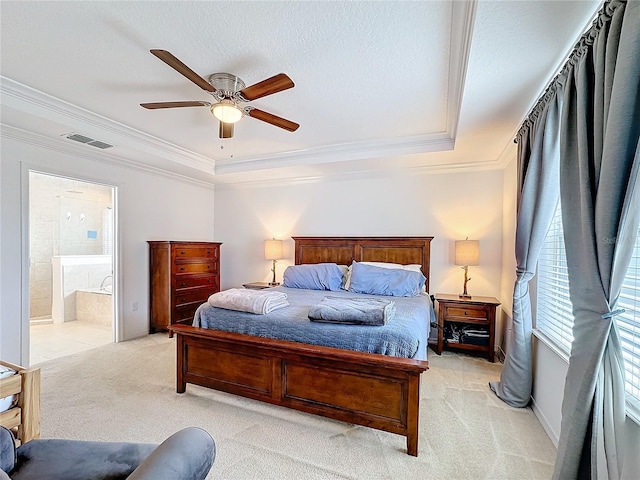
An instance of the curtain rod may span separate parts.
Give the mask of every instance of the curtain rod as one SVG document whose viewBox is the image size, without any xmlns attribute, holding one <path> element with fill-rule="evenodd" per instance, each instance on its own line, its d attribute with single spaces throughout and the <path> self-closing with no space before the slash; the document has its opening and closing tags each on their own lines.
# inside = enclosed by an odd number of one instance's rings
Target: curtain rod
<svg viewBox="0 0 640 480">
<path fill-rule="evenodd" d="M 559 67 L 554 70 L 555 72 L 542 91 L 542 93 L 529 109 L 527 114 L 522 121 L 515 138 L 513 142 L 517 144 L 523 130 L 527 124 L 531 122 L 533 116 L 541 104 L 546 103 L 547 97 L 551 90 L 557 83 L 557 81 L 569 64 L 577 52 L 581 47 L 591 31 L 597 26 L 598 21 L 605 12 L 606 8 L 613 0 L 604 0 L 600 7 L 594 13 L 590 18 L 577 41 L 569 51 L 569 53 L 564 55 Z M 626 0 L 618 0 L 621 1 L 626 3 Z"/>
</svg>

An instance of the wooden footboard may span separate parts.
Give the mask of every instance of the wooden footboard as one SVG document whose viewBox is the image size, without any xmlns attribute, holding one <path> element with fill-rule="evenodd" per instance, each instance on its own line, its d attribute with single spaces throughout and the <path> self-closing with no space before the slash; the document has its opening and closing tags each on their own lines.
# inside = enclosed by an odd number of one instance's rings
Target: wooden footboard
<svg viewBox="0 0 640 480">
<path fill-rule="evenodd" d="M 18 400 L 16 406 L 0 414 L 0 425 L 16 432 L 16 441 L 18 445 L 40 437 L 40 369 L 36 367 L 27 368 L 0 361 L 1 364 L 17 371 L 17 374 L 0 380 L 0 399 L 12 395 L 18 395 Z"/>
<path fill-rule="evenodd" d="M 177 336 L 177 393 L 184 393 L 187 382 L 326 417 L 407 436 L 407 453 L 414 456 L 418 454 L 418 427 L 421 373 L 428 369 L 428 362 L 257 337 L 174 324 L 168 329 Z"/>
</svg>

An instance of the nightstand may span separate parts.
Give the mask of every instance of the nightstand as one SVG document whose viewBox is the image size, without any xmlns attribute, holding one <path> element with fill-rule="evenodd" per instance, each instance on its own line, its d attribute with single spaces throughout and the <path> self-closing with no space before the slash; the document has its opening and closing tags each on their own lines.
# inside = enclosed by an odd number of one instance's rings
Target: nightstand
<svg viewBox="0 0 640 480">
<path fill-rule="evenodd" d="M 493 297 L 473 296 L 469 298 L 461 298 L 457 295 L 443 294 L 436 294 L 435 298 L 438 302 L 438 339 L 435 351 L 439 354 L 445 349 L 484 353 L 490 362 L 494 362 L 494 347 L 496 308 L 502 303 Z"/>
<path fill-rule="evenodd" d="M 253 283 L 249 283 L 243 284 L 243 287 L 248 288 L 246 289 L 258 290 L 270 288 L 274 286 L 275 285 L 271 285 L 267 282 L 251 282 Z"/>
</svg>

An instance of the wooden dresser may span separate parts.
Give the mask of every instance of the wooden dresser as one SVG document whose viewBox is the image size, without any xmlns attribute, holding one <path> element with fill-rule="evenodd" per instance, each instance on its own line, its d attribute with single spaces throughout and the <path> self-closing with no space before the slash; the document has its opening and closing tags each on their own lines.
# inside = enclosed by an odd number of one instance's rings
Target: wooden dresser
<svg viewBox="0 0 640 480">
<path fill-rule="evenodd" d="M 150 256 L 150 332 L 165 330 L 172 324 L 191 324 L 197 307 L 206 301 L 211 294 L 220 291 L 219 251 L 221 243 L 208 242 L 148 241 Z"/>
</svg>

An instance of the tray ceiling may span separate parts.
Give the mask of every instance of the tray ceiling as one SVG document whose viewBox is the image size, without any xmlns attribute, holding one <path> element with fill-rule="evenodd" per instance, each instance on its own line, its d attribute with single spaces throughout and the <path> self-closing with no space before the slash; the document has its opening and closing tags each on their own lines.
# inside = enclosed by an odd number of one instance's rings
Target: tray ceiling
<svg viewBox="0 0 640 480">
<path fill-rule="evenodd" d="M 512 138 L 524 116 L 601 3 L 592 1 L 566 1 L 282 2 L 100 2 L 2 1 L 0 85 L 3 135 L 95 158 L 159 169 L 213 183 L 408 168 L 452 169 L 461 168 L 501 168 L 513 154 Z M 294 134 L 248 117 L 238 122 L 233 139 L 219 140 L 217 122 L 207 108 L 144 110 L 140 102 L 212 100 L 205 92 L 149 53 L 153 47 L 168 50 L 203 77 L 215 72 L 233 72 L 249 85 L 284 71 L 296 84 L 295 88 L 250 102 L 256 107 L 301 124 Z M 103 151 L 67 140 L 68 133 L 78 133 L 115 146 Z"/>
</svg>

